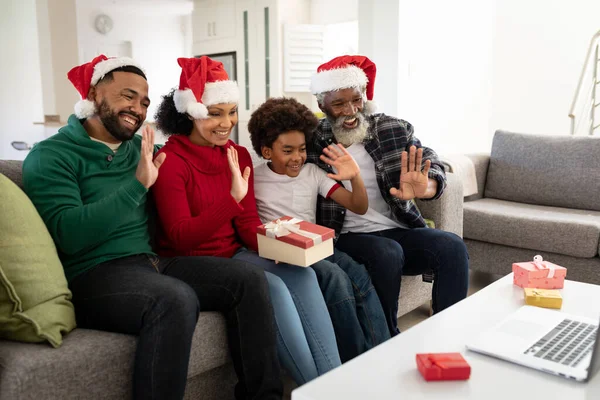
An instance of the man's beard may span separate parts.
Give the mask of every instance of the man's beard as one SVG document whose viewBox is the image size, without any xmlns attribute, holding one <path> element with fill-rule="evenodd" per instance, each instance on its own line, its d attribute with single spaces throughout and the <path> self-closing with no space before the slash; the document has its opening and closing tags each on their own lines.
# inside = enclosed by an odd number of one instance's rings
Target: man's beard
<svg viewBox="0 0 600 400">
<path fill-rule="evenodd" d="M 97 114 L 107 131 L 116 139 L 122 142 L 132 139 L 135 133 L 140 127 L 143 122 L 138 114 L 131 112 L 123 112 L 134 117 L 138 120 L 137 126 L 131 131 L 124 127 L 122 125 L 119 118 L 119 113 L 113 112 L 105 99 L 103 99 L 98 108 Z"/>
<path fill-rule="evenodd" d="M 367 135 L 369 127 L 369 123 L 366 118 L 364 113 L 362 111 L 358 111 L 354 116 L 341 116 L 337 118 L 326 116 L 332 127 L 332 130 L 337 142 L 347 147 L 354 144 L 363 142 Z M 343 126 L 344 121 L 354 118 L 357 118 L 358 124 L 355 128 L 349 129 Z"/>
</svg>

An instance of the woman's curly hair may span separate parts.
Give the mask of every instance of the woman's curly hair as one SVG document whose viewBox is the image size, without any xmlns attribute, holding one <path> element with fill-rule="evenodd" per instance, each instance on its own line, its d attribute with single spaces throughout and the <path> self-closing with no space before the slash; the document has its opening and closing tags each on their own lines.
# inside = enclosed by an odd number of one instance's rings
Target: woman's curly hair
<svg viewBox="0 0 600 400">
<path fill-rule="evenodd" d="M 255 111 L 252 114 L 248 124 L 248 128 L 253 148 L 258 155 L 262 154 L 261 149 L 264 146 L 270 148 L 277 139 L 279 135 L 291 131 L 299 131 L 304 133 L 306 141 L 309 142 L 319 122 L 316 116 L 305 106 L 292 98 L 271 98 L 264 103 Z"/>
<path fill-rule="evenodd" d="M 193 127 L 193 122 L 186 113 L 181 113 L 177 111 L 174 101 L 174 96 L 175 88 L 171 92 L 164 96 L 155 114 L 155 118 L 158 130 L 160 130 L 165 136 L 176 135 L 181 135 L 188 136 L 191 134 Z"/>
</svg>

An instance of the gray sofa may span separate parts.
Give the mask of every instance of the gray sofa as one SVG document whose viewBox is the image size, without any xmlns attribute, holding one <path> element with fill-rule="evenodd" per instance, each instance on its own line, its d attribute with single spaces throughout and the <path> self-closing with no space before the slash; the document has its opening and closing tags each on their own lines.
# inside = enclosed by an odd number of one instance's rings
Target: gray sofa
<svg viewBox="0 0 600 400">
<path fill-rule="evenodd" d="M 45 344 L 31 344 L 0 340 L 0 399 L 20 400 L 63 399 L 126 399 L 131 397 L 131 379 L 136 338 L 128 335 L 82 329 L 76 329 L 65 337 L 62 347 L 56 350 Z M 185 398 L 190 399 L 233 399 L 233 389 L 236 379 L 228 352 L 224 318 L 216 312 L 201 312 L 194 337 Z M 462 184 L 450 173 L 447 193 L 440 200 L 419 203 L 424 214 L 435 220 L 438 228 L 462 234 Z M 400 315 L 405 313 L 427 302 L 431 295 L 431 284 L 425 283 L 418 277 L 403 277 Z M 17 161 L 0 161 L 0 173 L 5 175 L 21 186 L 21 163 Z"/>
<path fill-rule="evenodd" d="M 542 255 L 544 259 L 568 268 L 567 279 L 600 284 L 600 259 L 598 254 L 600 237 L 600 137 L 588 137 L 531 135 L 496 131 L 490 154 L 470 155 L 476 170 L 478 194 L 465 198 L 464 209 L 464 239 L 469 251 L 471 269 L 500 274 L 510 273 L 513 262 L 531 261 L 536 254 Z"/>
</svg>

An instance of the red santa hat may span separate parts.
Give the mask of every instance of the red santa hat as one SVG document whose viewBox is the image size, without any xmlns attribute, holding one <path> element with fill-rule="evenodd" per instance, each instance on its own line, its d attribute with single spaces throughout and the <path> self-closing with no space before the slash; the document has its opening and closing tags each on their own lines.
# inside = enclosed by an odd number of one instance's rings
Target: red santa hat
<svg viewBox="0 0 600 400">
<path fill-rule="evenodd" d="M 316 73 L 311 77 L 311 92 L 316 95 L 322 93 L 349 88 L 366 88 L 367 101 L 365 106 L 369 113 L 374 111 L 375 107 L 373 100 L 375 78 L 376 76 L 376 66 L 371 60 L 364 56 L 354 55 L 343 55 L 335 58 L 319 66 Z"/>
<path fill-rule="evenodd" d="M 235 103 L 239 103 L 239 89 L 236 82 L 230 80 L 221 62 L 213 60 L 206 56 L 198 58 L 179 58 L 178 63 L 182 69 L 180 80 L 179 89 L 175 91 L 174 96 L 175 107 L 179 113 L 185 113 L 196 119 L 204 119 L 208 118 L 208 111 L 207 107 L 216 104 Z"/>
<path fill-rule="evenodd" d="M 143 71 L 142 67 L 133 59 L 126 57 L 109 58 L 101 54 L 89 62 L 73 68 L 68 72 L 67 76 L 81 96 L 81 100 L 76 103 L 74 108 L 76 116 L 81 119 L 87 118 L 95 114 L 96 110 L 95 104 L 87 98 L 90 87 L 95 85 L 108 73 L 116 69 L 127 66 L 133 66 Z"/>
</svg>

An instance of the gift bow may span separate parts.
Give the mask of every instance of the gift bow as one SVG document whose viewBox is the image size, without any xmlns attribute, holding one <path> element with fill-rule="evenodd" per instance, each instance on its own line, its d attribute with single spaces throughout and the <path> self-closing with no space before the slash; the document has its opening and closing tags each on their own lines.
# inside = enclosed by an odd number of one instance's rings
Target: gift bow
<svg viewBox="0 0 600 400">
<path fill-rule="evenodd" d="M 456 357 L 452 357 L 445 355 L 444 356 L 438 355 L 428 355 L 428 359 L 433 365 L 437 366 L 441 369 L 447 369 L 452 366 L 453 363 L 455 367 L 457 365 L 455 364 L 462 365 L 464 361 Z M 451 365 L 447 364 L 450 363 Z"/>
<path fill-rule="evenodd" d="M 544 264 L 543 257 L 540 255 L 536 255 L 533 262 L 531 263 L 539 270 L 548 270 L 548 273 L 547 278 L 553 278 L 554 276 L 555 269 L 554 265 L 548 266 L 545 262 Z"/>
<path fill-rule="evenodd" d="M 548 292 L 544 290 L 541 290 L 533 289 L 531 292 L 532 295 L 538 297 L 544 297 L 542 296 L 548 297 L 557 298 L 560 296 L 558 296 L 554 293 Z"/>
<path fill-rule="evenodd" d="M 266 236 L 270 238 L 277 238 L 288 235 L 291 233 L 295 233 L 302 236 L 313 240 L 314 245 L 319 245 L 322 241 L 321 235 L 300 229 L 299 223 L 303 221 L 297 218 L 293 218 L 289 220 L 285 220 L 277 219 L 276 221 L 267 223 L 265 226 L 266 230 Z"/>
</svg>

